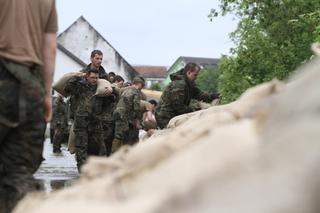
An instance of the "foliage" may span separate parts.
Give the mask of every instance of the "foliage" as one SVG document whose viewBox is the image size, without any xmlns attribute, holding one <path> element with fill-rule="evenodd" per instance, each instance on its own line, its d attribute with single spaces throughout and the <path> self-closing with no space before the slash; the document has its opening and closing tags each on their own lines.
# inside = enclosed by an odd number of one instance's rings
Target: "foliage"
<svg viewBox="0 0 320 213">
<path fill-rule="evenodd" d="M 229 13 L 235 14 L 240 20 L 236 31 L 231 34 L 231 38 L 237 47 L 231 50 L 232 56 L 223 58 L 220 63 L 219 68 L 220 73 L 219 90 L 225 103 L 235 100 L 243 91 L 252 86 L 276 78 L 281 80 L 286 79 L 295 68 L 310 58 L 312 54 L 310 50 L 310 46 L 317 38 L 320 39 L 320 1 L 316 0 L 220 0 L 220 11 L 212 10 L 210 18 L 220 15 L 225 15 Z"/>
<path fill-rule="evenodd" d="M 160 91 L 162 90 L 161 84 L 159 83 L 153 83 L 150 87 L 151 90 Z"/>
<path fill-rule="evenodd" d="M 200 90 L 208 92 L 212 93 L 217 92 L 218 88 L 219 73 L 217 68 L 212 67 L 208 67 L 200 71 L 200 72 L 197 78 L 196 83 Z"/>
</svg>

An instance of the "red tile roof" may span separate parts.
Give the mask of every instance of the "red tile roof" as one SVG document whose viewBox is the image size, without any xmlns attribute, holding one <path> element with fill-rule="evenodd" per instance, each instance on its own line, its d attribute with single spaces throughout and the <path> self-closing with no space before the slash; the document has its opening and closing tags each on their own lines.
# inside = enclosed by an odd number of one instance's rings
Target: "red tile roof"
<svg viewBox="0 0 320 213">
<path fill-rule="evenodd" d="M 163 66 L 152 66 L 136 65 L 138 66 L 133 66 L 134 68 L 142 77 L 147 78 L 166 78 L 167 72 L 167 67 Z"/>
</svg>

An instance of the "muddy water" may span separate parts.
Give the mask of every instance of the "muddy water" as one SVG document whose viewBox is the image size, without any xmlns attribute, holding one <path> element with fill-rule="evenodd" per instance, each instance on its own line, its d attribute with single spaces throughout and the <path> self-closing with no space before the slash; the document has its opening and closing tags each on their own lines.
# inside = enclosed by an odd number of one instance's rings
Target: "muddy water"
<svg viewBox="0 0 320 213">
<path fill-rule="evenodd" d="M 65 188 L 71 185 L 79 176 L 76 165 L 75 156 L 70 154 L 67 150 L 67 148 L 64 144 L 62 147 L 62 152 L 59 154 L 53 154 L 52 149 L 52 145 L 49 140 L 46 140 L 44 146 L 43 157 L 46 159 L 42 163 L 39 169 L 34 176 L 41 184 L 46 192 L 49 193 L 56 190 Z"/>
</svg>

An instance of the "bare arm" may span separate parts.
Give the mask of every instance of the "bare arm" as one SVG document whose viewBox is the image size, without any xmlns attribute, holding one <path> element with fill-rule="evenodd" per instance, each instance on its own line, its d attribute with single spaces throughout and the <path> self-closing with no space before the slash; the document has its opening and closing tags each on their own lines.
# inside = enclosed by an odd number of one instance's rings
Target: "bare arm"
<svg viewBox="0 0 320 213">
<path fill-rule="evenodd" d="M 43 65 L 42 75 L 45 87 L 44 108 L 44 117 L 46 122 L 50 122 L 52 115 L 52 107 L 51 88 L 52 84 L 55 65 L 56 52 L 57 44 L 56 37 L 56 33 L 45 33 L 42 47 Z"/>
</svg>

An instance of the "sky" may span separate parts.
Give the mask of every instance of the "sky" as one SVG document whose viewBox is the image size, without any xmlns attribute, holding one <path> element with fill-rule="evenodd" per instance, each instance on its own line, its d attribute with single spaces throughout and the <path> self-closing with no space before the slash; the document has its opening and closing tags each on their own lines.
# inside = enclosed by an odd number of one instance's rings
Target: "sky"
<svg viewBox="0 0 320 213">
<path fill-rule="evenodd" d="M 208 15 L 210 12 L 211 8 L 218 8 L 219 0 L 109 0 L 56 0 L 59 24 L 59 34 L 63 31 L 82 15 L 87 19 L 130 64 L 135 65 L 156 65 L 171 66 L 178 57 L 185 56 L 219 58 L 223 54 L 228 55 L 230 49 L 233 45 L 228 34 L 236 29 L 237 22 L 232 16 L 224 17 L 220 17 L 210 22 Z"/>
</svg>

